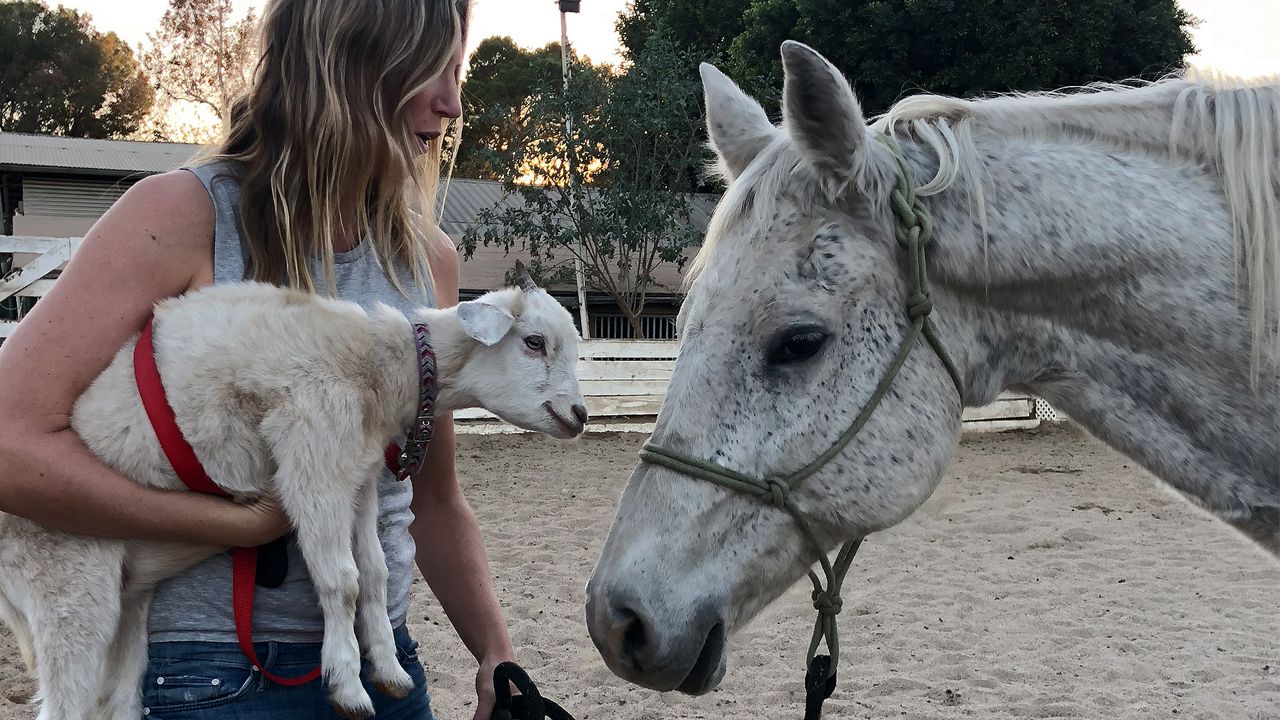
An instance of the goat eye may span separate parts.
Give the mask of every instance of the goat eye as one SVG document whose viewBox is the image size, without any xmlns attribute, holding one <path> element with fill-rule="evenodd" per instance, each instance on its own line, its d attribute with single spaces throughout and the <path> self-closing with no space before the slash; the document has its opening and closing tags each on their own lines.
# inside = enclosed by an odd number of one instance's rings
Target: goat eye
<svg viewBox="0 0 1280 720">
<path fill-rule="evenodd" d="M 545 349 L 545 340 L 543 336 L 539 335 L 531 335 L 524 338 L 524 342 L 529 349 L 539 353 Z"/>
<path fill-rule="evenodd" d="M 769 354 L 769 363 L 773 365 L 782 365 L 799 363 L 808 360 L 818 353 L 826 342 L 829 336 L 823 329 L 810 327 L 787 330 L 774 344 Z"/>
</svg>

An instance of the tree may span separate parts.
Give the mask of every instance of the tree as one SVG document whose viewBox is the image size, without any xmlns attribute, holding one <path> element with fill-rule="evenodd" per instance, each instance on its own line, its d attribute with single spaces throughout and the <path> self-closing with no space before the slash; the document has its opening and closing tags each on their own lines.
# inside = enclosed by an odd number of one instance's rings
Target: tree
<svg viewBox="0 0 1280 720">
<path fill-rule="evenodd" d="M 1195 21 L 1173 0 L 970 0 L 960 3 L 955 0 L 710 0 L 706 3 L 686 3 L 680 0 L 636 0 L 618 22 L 618 32 L 629 51 L 642 49 L 645 28 L 665 26 L 676 40 L 706 60 L 723 62 L 727 71 L 770 110 L 776 110 L 782 83 L 782 62 L 778 52 L 783 40 L 797 40 L 813 46 L 850 78 L 870 114 L 885 110 L 903 95 L 923 91 L 960 97 L 1000 91 L 1035 91 L 1136 77 L 1150 78 L 1179 67 L 1194 48 L 1186 29 Z"/>
<path fill-rule="evenodd" d="M 0 2 L 0 131 L 42 133 L 74 137 L 111 138 L 133 134 L 153 105 L 154 96 L 145 76 L 141 73 L 128 46 L 113 33 L 101 34 L 92 28 L 89 16 L 63 7 L 51 9 L 39 2 L 23 0 L 15 2 Z"/>
<path fill-rule="evenodd" d="M 733 40 L 746 29 L 746 13 L 754 0 L 702 0 L 696 3 L 685 0 L 634 0 L 620 16 L 616 27 L 627 55 L 633 59 L 643 52 L 645 44 L 650 37 L 659 36 L 674 42 L 692 55 L 700 62 L 718 62 L 723 60 Z"/>
<path fill-rule="evenodd" d="M 786 38 L 806 42 L 825 55 L 850 78 L 868 112 L 882 112 L 903 95 L 923 91 L 964 97 L 989 92 L 1046 90 L 1098 81 L 1157 76 L 1182 66 L 1185 56 L 1195 50 L 1186 29 L 1193 19 L 1172 0 L 977 0 L 962 3 L 950 0 L 753 0 L 744 29 L 729 46 L 729 71 L 769 104 L 778 97 L 782 74 L 778 48 Z"/>
<path fill-rule="evenodd" d="M 147 36 L 150 46 L 141 52 L 141 61 L 161 98 L 153 134 L 172 140 L 176 134 L 195 141 L 209 140 L 211 121 L 177 128 L 169 117 L 172 108 L 186 104 L 198 108 L 203 118 L 225 119 L 230 104 L 248 87 L 254 63 L 257 17 L 252 7 L 244 17 L 236 19 L 232 0 L 171 0 L 157 30 Z"/>
<path fill-rule="evenodd" d="M 561 80 L 561 56 L 559 43 L 552 43 L 536 50 L 526 50 L 517 46 L 510 37 L 491 37 L 481 41 L 471 56 L 469 69 L 463 88 L 463 114 L 466 124 L 454 172 L 464 177 L 497 180 L 502 178 L 501 159 L 513 146 L 531 142 L 527 128 L 530 117 L 528 100 L 541 87 L 550 87 Z"/>
<path fill-rule="evenodd" d="M 1154 76 L 1182 66 L 1185 56 L 1194 51 L 1187 29 L 1194 20 L 1170 0 L 767 0 L 634 0 L 616 26 L 629 56 L 643 52 L 648 36 L 661 31 L 699 60 L 717 63 L 776 117 L 780 106 L 782 79 L 780 44 L 789 38 L 805 42 L 821 52 L 850 78 L 868 114 L 883 112 L 902 96 L 923 91 L 964 97 L 987 92 L 1047 90 L 1097 81 Z"/>
<path fill-rule="evenodd" d="M 530 272 L 547 284 L 574 282 L 574 258 L 581 260 L 586 287 L 609 295 L 629 321 L 636 338 L 645 337 L 639 319 L 654 287 L 654 270 L 665 262 L 683 267 L 687 249 L 698 241 L 698 233 L 690 221 L 690 182 L 703 155 L 696 122 L 701 111 L 695 59 L 664 38 L 652 39 L 625 74 L 619 76 L 601 68 L 577 67 L 567 93 L 557 83 L 541 86 L 527 102 L 528 126 L 535 141 L 511 146 L 503 156 L 504 203 L 480 213 L 479 222 L 465 233 L 462 246 L 469 259 L 479 244 L 526 249 L 531 255 Z M 563 131 L 566 113 L 572 121 L 572 136 Z"/>
</svg>

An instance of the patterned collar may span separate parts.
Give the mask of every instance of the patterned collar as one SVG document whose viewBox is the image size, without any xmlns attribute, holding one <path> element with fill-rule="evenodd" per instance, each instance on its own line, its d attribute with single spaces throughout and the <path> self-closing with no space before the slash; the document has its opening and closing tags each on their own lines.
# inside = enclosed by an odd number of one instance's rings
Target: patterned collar
<svg viewBox="0 0 1280 720">
<path fill-rule="evenodd" d="M 412 326 L 419 364 L 419 398 L 416 417 L 406 433 L 406 441 L 398 459 L 399 468 L 396 474 L 397 479 L 402 481 L 413 476 L 420 470 L 425 459 L 426 450 L 434 431 L 434 412 L 438 390 L 436 357 L 431 344 L 430 330 L 426 324 L 414 323 Z"/>
</svg>

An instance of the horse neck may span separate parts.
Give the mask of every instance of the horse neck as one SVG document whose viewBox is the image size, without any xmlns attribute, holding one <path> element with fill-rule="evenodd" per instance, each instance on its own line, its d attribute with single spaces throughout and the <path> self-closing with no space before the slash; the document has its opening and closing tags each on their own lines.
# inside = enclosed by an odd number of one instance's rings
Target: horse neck
<svg viewBox="0 0 1280 720">
<path fill-rule="evenodd" d="M 1022 139 L 983 134 L 976 139 L 985 174 L 986 234 L 978 226 L 969 188 L 963 182 L 927 200 L 937 223 L 929 261 L 939 308 L 936 319 L 946 347 L 954 353 L 967 379 L 967 404 L 983 405 L 1008 388 L 1043 396 L 1104 441 L 1132 457 L 1177 488 L 1242 527 L 1262 509 L 1280 507 L 1280 438 L 1274 376 L 1264 376 L 1261 388 L 1251 382 L 1249 313 L 1240 301 L 1231 220 L 1218 179 L 1200 165 L 1157 160 L 1149 155 L 1082 143 Z M 908 152 L 923 179 L 932 173 L 927 151 L 912 146 Z"/>
<path fill-rule="evenodd" d="M 973 191 L 962 176 L 952 187 L 925 201 L 935 217 L 934 243 L 930 247 L 931 274 L 943 308 L 939 324 L 962 323 L 959 334 L 980 341 L 968 365 L 971 402 L 988 402 L 1002 389 L 1037 382 L 1051 369 L 1068 369 L 1079 364 L 1080 343 L 1115 345 L 1107 357 L 1123 363 L 1130 355 L 1160 346 L 1189 310 L 1212 312 L 1217 307 L 1189 294 L 1188 284 L 1203 280 L 1210 290 L 1235 300 L 1229 221 L 1208 175 L 1190 166 L 1163 166 L 1150 159 L 1086 145 L 979 136 L 977 142 L 983 165 L 985 228 L 978 223 Z M 922 178 L 933 171 L 925 152 L 916 147 L 908 151 Z M 1239 315 L 1234 307 L 1214 324 L 1233 327 Z M 1166 305 L 1171 301 L 1185 307 L 1181 313 Z M 1232 338 L 1233 347 L 1249 338 Z"/>
</svg>

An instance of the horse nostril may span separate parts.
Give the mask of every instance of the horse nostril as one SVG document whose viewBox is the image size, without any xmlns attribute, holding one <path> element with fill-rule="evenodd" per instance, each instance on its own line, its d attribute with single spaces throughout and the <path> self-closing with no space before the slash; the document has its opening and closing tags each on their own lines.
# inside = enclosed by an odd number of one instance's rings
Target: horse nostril
<svg viewBox="0 0 1280 720">
<path fill-rule="evenodd" d="M 615 627 L 621 635 L 620 655 L 626 658 L 637 667 L 642 666 L 640 660 L 645 654 L 648 638 L 648 634 L 643 621 L 637 613 L 628 608 L 617 608 L 614 612 L 617 619 Z"/>
<path fill-rule="evenodd" d="M 602 631 L 599 638 L 593 637 L 599 647 L 608 649 L 608 654 L 630 672 L 643 672 L 645 667 L 652 665 L 651 631 L 642 606 L 626 593 L 611 591 L 602 598 L 604 602 L 603 612 L 596 615 L 601 622 L 597 628 Z"/>
<path fill-rule="evenodd" d="M 572 405 L 572 410 L 576 418 L 584 425 L 587 423 L 589 418 L 587 410 L 584 405 L 578 404 Z"/>
</svg>

